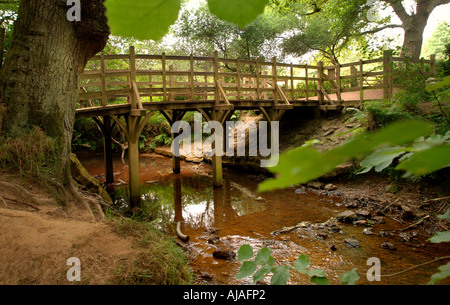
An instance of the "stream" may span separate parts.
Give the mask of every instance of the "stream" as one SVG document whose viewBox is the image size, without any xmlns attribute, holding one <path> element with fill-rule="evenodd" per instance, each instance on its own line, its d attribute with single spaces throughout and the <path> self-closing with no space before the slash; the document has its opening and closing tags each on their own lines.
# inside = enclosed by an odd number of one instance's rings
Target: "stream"
<svg viewBox="0 0 450 305">
<path fill-rule="evenodd" d="M 364 226 L 358 226 L 333 220 L 338 214 L 349 210 L 341 204 L 342 198 L 338 196 L 326 196 L 305 188 L 296 187 L 264 193 L 256 193 L 257 185 L 266 178 L 262 175 L 249 173 L 235 169 L 224 169 L 224 188 L 215 190 L 212 186 L 212 170 L 211 165 L 182 162 L 180 175 L 172 174 L 172 159 L 156 154 L 141 155 L 142 211 L 176 238 L 173 228 L 181 220 L 181 231 L 189 236 L 189 242 L 179 241 L 188 250 L 190 265 L 196 276 L 198 284 L 253 284 L 251 277 L 240 280 L 235 279 L 241 264 L 236 258 L 217 255 L 218 252 L 236 253 L 242 244 L 251 244 L 255 254 L 261 247 L 269 247 L 277 264 L 292 264 L 302 254 L 308 254 L 312 268 L 324 269 L 331 284 L 340 284 L 339 275 L 356 268 L 361 279 L 356 284 L 385 284 L 394 285 L 425 284 L 445 261 L 430 263 L 399 274 L 394 274 L 440 257 L 450 255 L 448 244 L 430 244 L 426 239 L 430 237 L 418 229 L 405 230 L 402 234 L 392 231 L 407 227 L 386 216 L 382 217 L 386 223 L 370 222 L 372 234 L 368 235 L 363 233 Z M 114 163 L 115 184 L 112 195 L 116 208 L 128 208 L 127 196 L 128 165 L 117 156 Z M 82 154 L 77 156 L 90 174 L 100 180 L 104 179 L 103 155 Z M 368 258 L 378 258 L 381 263 L 381 282 L 369 282 L 366 275 L 372 264 L 368 265 Z M 310 278 L 297 272 L 292 272 L 288 284 L 310 284 Z M 387 249 L 379 245 L 387 242 L 395 245 L 395 249 Z M 285 229 L 303 223 L 295 229 Z M 264 283 L 269 283 L 270 279 L 268 275 Z M 357 242 L 356 246 L 349 241 Z"/>
</svg>

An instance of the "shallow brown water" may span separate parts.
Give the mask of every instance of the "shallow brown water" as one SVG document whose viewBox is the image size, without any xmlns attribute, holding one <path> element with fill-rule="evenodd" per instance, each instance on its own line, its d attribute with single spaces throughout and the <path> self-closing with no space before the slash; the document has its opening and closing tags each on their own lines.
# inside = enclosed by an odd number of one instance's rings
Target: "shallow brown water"
<svg viewBox="0 0 450 305">
<path fill-rule="evenodd" d="M 296 194 L 294 188 L 259 194 L 255 190 L 264 177 L 236 170 L 224 170 L 225 185 L 223 189 L 213 189 L 211 177 L 211 167 L 206 164 L 182 163 L 182 173 L 175 176 L 171 171 L 171 159 L 155 154 L 141 156 L 142 210 L 153 219 L 160 219 L 159 223 L 170 223 L 174 226 L 177 221 L 182 221 L 182 231 L 190 237 L 186 245 L 192 255 L 191 267 L 199 276 L 199 282 L 205 284 L 251 284 L 253 279 L 235 280 L 241 263 L 236 260 L 215 259 L 212 254 L 217 247 L 226 247 L 236 252 L 242 244 L 250 244 L 256 253 L 261 247 L 268 247 L 278 264 L 292 264 L 302 252 L 310 257 L 312 267 L 325 270 L 330 283 L 338 284 L 340 274 L 355 268 L 360 276 L 359 284 L 426 284 L 431 276 L 444 261 L 428 264 L 394 276 L 390 275 L 440 257 L 450 255 L 450 247 L 446 244 L 431 244 L 425 240 L 430 237 L 420 230 L 405 230 L 419 234 L 406 243 L 401 241 L 398 232 L 389 237 L 380 237 L 379 232 L 405 228 L 409 224 L 401 224 L 385 216 L 386 224 L 377 224 L 372 227 L 373 235 L 362 234 L 362 227 L 357 227 L 350 224 L 338 224 L 343 231 L 326 235 L 325 239 L 319 237 L 320 229 L 297 229 L 290 232 L 274 235 L 274 231 L 306 221 L 313 223 L 321 223 L 347 209 L 339 205 L 341 198 L 319 195 L 308 191 L 304 194 Z M 93 176 L 102 179 L 104 172 L 102 157 L 79 156 L 81 162 Z M 366 277 L 368 269 L 367 260 L 372 257 L 378 257 L 381 262 L 381 282 L 369 282 Z M 119 182 L 128 180 L 128 166 L 118 158 L 114 162 L 115 180 Z M 117 206 L 127 207 L 127 185 L 116 185 L 114 195 Z M 293 271 L 289 284 L 308 284 L 310 279 Z M 212 236 L 204 230 L 217 227 L 220 243 L 210 244 L 207 240 Z M 343 241 L 352 237 L 359 242 L 360 248 L 348 248 Z M 381 249 L 380 244 L 387 241 L 395 244 L 396 250 Z"/>
</svg>

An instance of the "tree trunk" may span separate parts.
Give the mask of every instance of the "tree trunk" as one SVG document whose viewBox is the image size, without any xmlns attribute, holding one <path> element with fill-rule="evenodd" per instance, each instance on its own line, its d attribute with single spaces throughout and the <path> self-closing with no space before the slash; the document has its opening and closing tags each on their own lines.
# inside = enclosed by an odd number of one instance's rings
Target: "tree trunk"
<svg viewBox="0 0 450 305">
<path fill-rule="evenodd" d="M 77 101 L 77 88 L 78 78 L 90 57 L 102 50 L 106 44 L 109 34 L 103 0 L 81 0 L 81 21 L 71 22 L 67 20 L 67 12 L 70 7 L 66 5 L 66 0 L 28 0 L 21 2 L 17 20 L 14 25 L 13 44 L 7 55 L 0 74 L 0 131 L 9 137 L 18 137 L 34 126 L 38 126 L 57 142 L 58 157 L 55 176 L 60 183 L 66 185 L 71 181 L 70 168 L 70 158 L 71 142 L 75 113 L 75 105 Z"/>
<path fill-rule="evenodd" d="M 404 40 L 402 48 L 402 57 L 405 56 L 410 58 L 414 60 L 419 60 L 421 52 L 423 41 L 423 36 L 424 30 L 426 26 L 429 15 L 428 13 L 422 11 L 418 11 L 418 13 L 414 15 L 409 18 L 403 23 L 404 33 Z"/>
</svg>

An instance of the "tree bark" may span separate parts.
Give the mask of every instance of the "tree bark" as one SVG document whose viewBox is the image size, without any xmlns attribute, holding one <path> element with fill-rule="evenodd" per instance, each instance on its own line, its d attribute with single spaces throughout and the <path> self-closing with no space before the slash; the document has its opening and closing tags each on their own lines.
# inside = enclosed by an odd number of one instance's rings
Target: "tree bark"
<svg viewBox="0 0 450 305">
<path fill-rule="evenodd" d="M 402 49 L 402 55 L 417 61 L 420 57 L 423 41 L 423 34 L 429 17 L 435 8 L 441 5 L 450 3 L 450 0 L 439 0 L 417 1 L 416 13 L 408 14 L 403 5 L 401 0 L 382 0 L 391 6 L 396 14 L 402 22 L 402 27 L 404 30 L 404 41 Z"/>
<path fill-rule="evenodd" d="M 71 22 L 67 20 L 67 12 L 70 7 L 66 5 L 66 0 L 28 0 L 21 2 L 17 20 L 14 25 L 13 40 L 12 46 L 7 55 L 0 74 L 0 129 L 3 134 L 12 137 L 19 137 L 33 126 L 38 126 L 49 136 L 55 139 L 57 145 L 58 157 L 55 176 L 60 183 L 66 185 L 71 181 L 70 168 L 70 155 L 72 134 L 75 115 L 75 105 L 77 101 L 77 87 L 78 79 L 90 57 L 102 50 L 106 44 L 109 36 L 109 30 L 102 0 L 81 0 L 81 21 Z"/>
</svg>

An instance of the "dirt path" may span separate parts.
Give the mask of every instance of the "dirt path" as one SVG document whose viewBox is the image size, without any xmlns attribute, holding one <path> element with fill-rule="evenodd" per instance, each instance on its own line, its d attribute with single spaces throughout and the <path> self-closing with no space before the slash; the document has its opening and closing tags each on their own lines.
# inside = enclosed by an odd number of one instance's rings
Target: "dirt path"
<svg viewBox="0 0 450 305">
<path fill-rule="evenodd" d="M 71 257 L 78 257 L 81 262 L 81 284 L 106 284 L 112 279 L 113 271 L 119 267 L 120 262 L 131 259 L 133 251 L 130 239 L 123 238 L 114 233 L 111 227 L 105 222 L 91 222 L 69 219 L 58 218 L 40 213 L 4 208 L 0 208 L 0 266 L 0 284 L 71 284 L 65 276 L 71 266 L 67 266 L 67 260 Z"/>
</svg>

